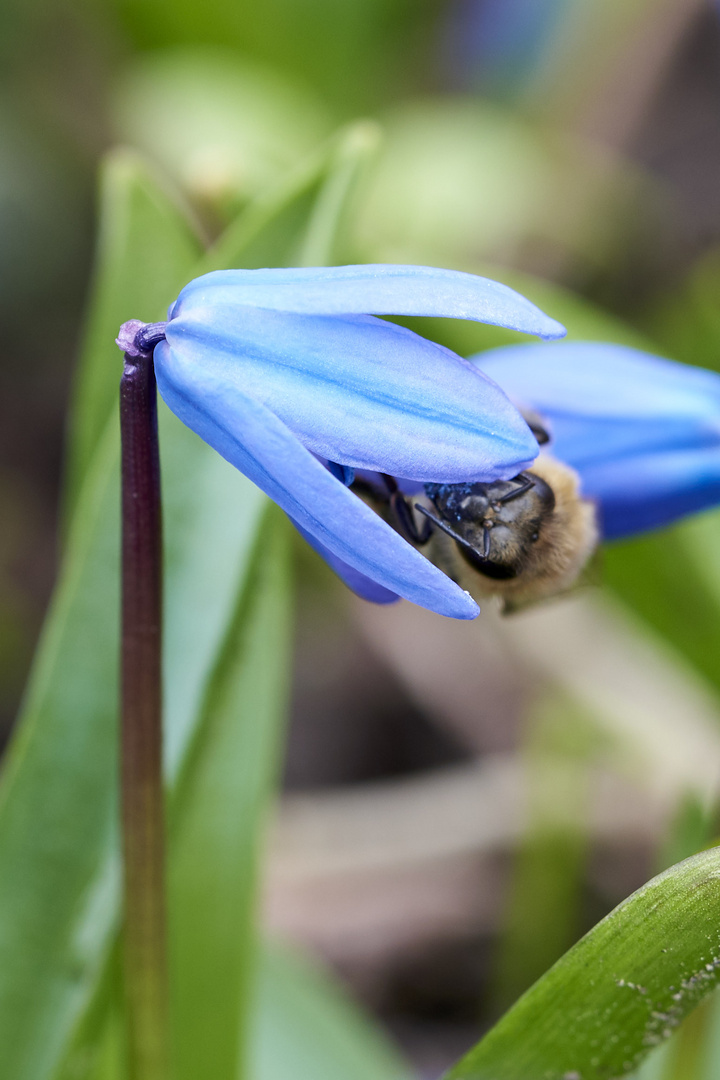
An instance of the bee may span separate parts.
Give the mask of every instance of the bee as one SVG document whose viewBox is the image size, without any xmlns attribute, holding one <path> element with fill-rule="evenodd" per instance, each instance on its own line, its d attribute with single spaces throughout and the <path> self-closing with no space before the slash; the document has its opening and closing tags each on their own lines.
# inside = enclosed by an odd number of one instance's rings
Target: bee
<svg viewBox="0 0 720 1080">
<path fill-rule="evenodd" d="M 448 576 L 477 599 L 499 596 L 505 614 L 570 589 L 578 580 L 599 542 L 594 503 L 580 496 L 578 475 L 568 466 L 542 452 L 530 468 L 509 480 L 455 484 L 425 484 L 426 503 L 410 503 L 391 476 L 382 477 L 387 488 L 384 499 L 385 515 L 389 522 Z M 420 527 L 414 510 L 425 519 Z M 368 496 L 367 490 L 357 492 Z"/>
</svg>

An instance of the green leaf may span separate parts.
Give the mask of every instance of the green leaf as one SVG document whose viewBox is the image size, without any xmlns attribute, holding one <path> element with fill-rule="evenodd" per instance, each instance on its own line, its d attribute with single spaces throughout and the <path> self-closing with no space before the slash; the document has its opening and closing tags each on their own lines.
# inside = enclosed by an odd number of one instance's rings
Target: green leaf
<svg viewBox="0 0 720 1080">
<path fill-rule="evenodd" d="M 152 321 L 160 317 L 200 256 L 200 245 L 185 212 L 145 161 L 129 150 L 121 149 L 109 154 L 100 169 L 100 227 L 92 292 L 81 352 L 77 369 L 69 435 L 67 488 L 73 503 L 111 412 L 115 409 L 121 368 L 120 356 L 114 341 L 121 323 L 132 317 Z"/>
<path fill-rule="evenodd" d="M 208 251 L 195 269 L 193 277 L 222 267 L 237 266 L 252 268 L 288 265 L 332 265 L 338 236 L 358 180 L 379 145 L 379 129 L 373 122 L 361 121 L 345 127 L 320 150 L 290 173 L 283 182 L 257 198 L 235 220 Z"/>
<path fill-rule="evenodd" d="M 715 848 L 686 860 L 652 880 L 612 912 L 559 961 L 447 1075 L 448 1080 L 608 1080 L 631 1073 L 654 1046 L 664 1042 L 691 1010 L 716 987 L 720 973 L 720 849 Z"/>
<path fill-rule="evenodd" d="M 117 445 L 112 431 L 100 447 L 81 496 L 68 540 L 66 560 L 42 637 L 19 728 L 6 763 L 0 795 L 0 1040 L 0 1076 L 5 1080 L 24 1080 L 48 1075 L 66 1033 L 87 992 L 108 929 L 105 898 L 115 890 L 114 873 L 105 856 L 113 846 L 116 813 L 115 742 L 116 704 L 107 687 L 117 685 L 118 522 Z"/>
<path fill-rule="evenodd" d="M 252 1021 L 250 1080 L 348 1080 L 408 1080 L 411 1071 L 388 1041 L 348 1000 L 341 988 L 315 966 L 288 951 L 266 946 L 263 950 Z"/>
<path fill-rule="evenodd" d="M 305 238 L 298 255 L 297 264 L 305 266 L 332 265 L 336 260 L 347 224 L 355 190 L 368 166 L 377 153 L 381 142 L 381 130 L 377 124 L 371 121 L 360 121 L 347 127 L 337 138 L 332 150 L 327 174 L 319 191 L 308 222 Z"/>
<path fill-rule="evenodd" d="M 288 523 L 273 507 L 260 530 L 261 541 L 233 624 L 226 639 L 173 804 L 169 886 L 170 937 L 177 1078 L 191 1080 L 206 1074 L 216 1080 L 236 1080 L 254 958 L 254 903 L 259 836 L 277 766 L 279 736 L 285 711 L 290 661 L 290 599 Z"/>
</svg>

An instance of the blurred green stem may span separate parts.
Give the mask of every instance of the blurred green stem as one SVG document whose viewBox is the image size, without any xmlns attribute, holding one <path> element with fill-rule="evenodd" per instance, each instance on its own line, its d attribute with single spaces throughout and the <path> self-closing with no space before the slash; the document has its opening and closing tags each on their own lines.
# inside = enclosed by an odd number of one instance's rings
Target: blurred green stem
<svg viewBox="0 0 720 1080">
<path fill-rule="evenodd" d="M 132 1080 L 169 1080 L 164 868 L 164 823 L 162 778 L 161 659 L 162 549 L 156 382 L 151 353 L 127 354 L 120 390 L 122 457 L 122 653 L 121 692 L 121 775 L 124 876 L 124 938 L 129 1072 Z"/>
</svg>

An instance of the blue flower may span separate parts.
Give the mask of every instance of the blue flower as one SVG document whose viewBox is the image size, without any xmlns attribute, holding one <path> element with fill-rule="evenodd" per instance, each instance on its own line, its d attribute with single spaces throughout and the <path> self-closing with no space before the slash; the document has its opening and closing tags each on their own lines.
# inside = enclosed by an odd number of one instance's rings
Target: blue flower
<svg viewBox="0 0 720 1080">
<path fill-rule="evenodd" d="M 473 619 L 479 610 L 473 601 L 345 487 L 356 467 L 421 481 L 453 482 L 509 478 L 533 461 L 538 449 L 529 429 L 503 392 L 474 366 L 444 348 L 372 315 L 427 315 L 471 319 L 550 338 L 562 336 L 564 329 L 517 293 L 496 282 L 462 273 L 415 266 L 372 266 L 222 271 L 201 276 L 184 288 L 170 311 L 164 339 L 153 350 L 159 390 L 170 410 L 277 502 L 302 532 L 355 589 L 379 601 L 401 596 L 448 616 Z"/>
<path fill-rule="evenodd" d="M 548 426 L 552 441 L 547 450 L 579 472 L 583 495 L 597 500 L 602 533 L 607 538 L 619 538 L 667 524 L 683 516 L 720 503 L 720 376 L 713 372 L 666 360 L 631 348 L 612 344 L 574 342 L 499 348 L 470 358 L 475 364 L 499 384 L 516 404 L 535 410 Z"/>
</svg>

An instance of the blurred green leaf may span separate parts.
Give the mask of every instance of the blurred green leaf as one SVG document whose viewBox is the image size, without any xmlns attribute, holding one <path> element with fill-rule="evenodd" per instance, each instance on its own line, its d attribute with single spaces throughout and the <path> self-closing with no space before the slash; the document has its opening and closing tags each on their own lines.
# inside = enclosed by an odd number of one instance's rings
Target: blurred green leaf
<svg viewBox="0 0 720 1080">
<path fill-rule="evenodd" d="M 671 355 L 680 360 L 715 370 L 720 369 L 720 311 L 718 307 L 717 298 L 720 287 L 720 252 L 716 249 L 704 255 L 692 269 L 685 282 L 671 294 L 662 296 L 649 315 L 649 323 L 654 334 Z"/>
<path fill-rule="evenodd" d="M 698 792 L 689 791 L 680 799 L 667 829 L 657 860 L 657 870 L 663 870 L 698 852 L 714 843 L 717 836 L 716 808 L 708 808 L 706 801 L 701 798 Z"/>
<path fill-rule="evenodd" d="M 379 1031 L 354 1008 L 339 985 L 298 955 L 278 948 L 266 946 L 263 950 L 251 1024 L 249 1080 L 339 1080 L 409 1080 L 409 1068 Z"/>
<path fill-rule="evenodd" d="M 140 55 L 124 74 L 115 91 L 114 111 L 119 138 L 140 149 L 159 165 L 194 198 L 213 203 L 241 205 L 267 189 L 310 152 L 329 131 L 329 120 L 318 100 L 304 86 L 273 70 L 225 48 L 190 47 L 160 50 Z"/>
<path fill-rule="evenodd" d="M 216 1080 L 237 1080 L 255 956 L 254 905 L 259 834 L 276 769 L 281 721 L 284 717 L 290 665 L 290 579 L 288 569 L 287 520 L 273 507 L 263 524 L 255 560 L 233 624 L 226 639 L 173 804 L 171 823 L 169 898 L 174 1037 L 177 1078 L 191 1080 L 206 1074 Z"/>
<path fill-rule="evenodd" d="M 48 1075 L 66 1032 L 88 991 L 107 929 L 104 898 L 115 891 L 118 869 L 106 858 L 114 843 L 116 808 L 115 700 L 108 688 L 116 686 L 117 660 L 119 491 L 116 478 L 117 444 L 112 431 L 100 446 L 79 502 L 67 548 L 67 557 L 41 641 L 20 724 L 6 762 L 0 794 L 0 1071 L 3 1080 L 24 1080 Z"/>
<path fill-rule="evenodd" d="M 708 1001 L 706 1021 L 707 1027 L 704 1045 L 704 1051 L 700 1074 L 697 1080 L 715 1080 L 720 1073 L 720 993 L 716 992 Z"/>
<path fill-rule="evenodd" d="M 665 1040 L 693 1008 L 714 989 L 720 976 L 720 848 L 698 854 L 660 875 L 631 896 L 571 949 L 447 1075 L 448 1080 L 608 1080 L 631 1073 L 650 1050 Z"/>
<path fill-rule="evenodd" d="M 164 184 L 138 155 L 122 148 L 109 154 L 100 169 L 100 225 L 93 284 L 81 352 L 75 378 L 75 391 L 69 426 L 67 488 L 73 503 L 95 449 L 115 406 L 121 369 L 121 358 L 114 341 L 121 323 L 133 317 L 151 321 L 159 317 L 179 286 L 186 280 L 200 254 L 200 245 L 185 212 L 177 203 Z"/>
<path fill-rule="evenodd" d="M 381 143 L 381 129 L 373 121 L 359 121 L 345 128 L 334 141 L 326 176 L 314 204 L 307 226 L 305 238 L 299 253 L 298 265 L 311 266 L 333 264 L 346 236 L 349 215 L 356 186 L 359 182 L 366 167 L 374 157 Z"/>
<path fill-rule="evenodd" d="M 343 230 L 348 207 L 359 179 L 379 144 L 380 130 L 371 121 L 359 121 L 344 128 L 319 150 L 296 168 L 278 185 L 259 196 L 235 220 L 208 250 L 195 270 L 195 276 L 223 266 L 242 266 L 246 268 L 281 265 L 332 265 Z"/>
</svg>

